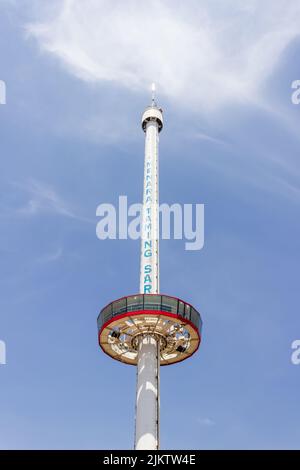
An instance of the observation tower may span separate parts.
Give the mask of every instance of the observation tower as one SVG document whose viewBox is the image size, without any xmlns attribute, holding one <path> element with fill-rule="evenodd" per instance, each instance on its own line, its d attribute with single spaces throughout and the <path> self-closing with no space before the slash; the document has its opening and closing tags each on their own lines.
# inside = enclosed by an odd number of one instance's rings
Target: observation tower
<svg viewBox="0 0 300 470">
<path fill-rule="evenodd" d="M 145 134 L 145 148 L 142 221 L 141 239 L 140 280 L 140 294 L 130 295 L 113 301 L 101 310 L 97 320 L 99 344 L 102 350 L 114 359 L 137 367 L 136 413 L 135 420 L 135 450 L 159 450 L 160 365 L 166 366 L 185 360 L 195 353 L 200 345 L 202 321 L 199 313 L 192 305 L 176 297 L 160 293 L 159 282 L 159 212 L 158 161 L 159 135 L 163 128 L 163 120 L 162 109 L 157 106 L 154 95 L 156 87 L 152 84 L 152 104 L 145 109 L 142 118 L 142 128 Z"/>
</svg>

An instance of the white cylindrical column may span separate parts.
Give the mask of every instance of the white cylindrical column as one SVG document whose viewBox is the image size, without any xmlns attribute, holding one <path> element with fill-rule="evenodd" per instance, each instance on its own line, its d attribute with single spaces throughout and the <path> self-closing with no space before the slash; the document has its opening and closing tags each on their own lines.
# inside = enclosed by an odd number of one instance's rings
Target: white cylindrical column
<svg viewBox="0 0 300 470">
<path fill-rule="evenodd" d="M 159 213 L 158 166 L 158 142 L 159 138 L 158 121 L 152 120 L 146 123 L 145 134 L 145 152 L 144 175 L 143 205 L 142 222 L 141 255 L 140 292 L 144 294 L 154 294 L 159 292 Z M 156 113 L 156 108 L 153 109 Z"/>
<path fill-rule="evenodd" d="M 135 445 L 135 450 L 155 450 L 159 448 L 159 358 L 159 345 L 156 339 L 151 336 L 145 336 L 140 339 L 138 354 L 137 377 L 136 412 Z"/>
<path fill-rule="evenodd" d="M 146 108 L 142 118 L 142 126 L 145 133 L 145 151 L 144 174 L 141 248 L 140 294 L 157 294 L 159 290 L 159 212 L 158 163 L 158 150 L 159 134 L 163 125 L 162 110 L 156 106 L 153 97 L 151 107 Z M 150 335 L 140 336 L 138 350 L 136 406 L 135 450 L 154 450 L 159 448 L 159 378 L 160 356 L 160 345 L 156 338 Z"/>
</svg>

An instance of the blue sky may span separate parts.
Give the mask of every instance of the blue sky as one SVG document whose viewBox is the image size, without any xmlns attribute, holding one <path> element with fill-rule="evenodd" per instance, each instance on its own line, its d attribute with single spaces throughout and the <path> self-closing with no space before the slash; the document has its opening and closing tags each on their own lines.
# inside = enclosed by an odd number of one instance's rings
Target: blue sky
<svg viewBox="0 0 300 470">
<path fill-rule="evenodd" d="M 101 241 L 96 238 L 96 207 L 103 202 L 116 203 L 119 195 L 125 194 L 132 203 L 141 201 L 144 136 L 140 128 L 140 115 L 149 101 L 149 83 L 157 81 L 159 103 L 164 109 L 165 126 L 160 141 L 160 201 L 205 204 L 205 247 L 199 252 L 184 251 L 184 241 L 161 241 L 161 291 L 190 301 L 201 311 L 204 323 L 202 348 L 191 360 L 161 370 L 161 448 L 201 449 L 258 448 L 300 448 L 299 406 L 300 366 L 291 365 L 291 341 L 300 338 L 299 296 L 300 187 L 299 138 L 300 107 L 291 103 L 291 81 L 300 79 L 299 60 L 300 48 L 299 1 L 228 1 L 190 2 L 150 1 L 142 6 L 136 1 L 117 2 L 99 1 L 57 1 L 0 1 L 0 79 L 7 83 L 7 105 L 0 105 L 1 179 L 0 339 L 7 343 L 7 364 L 0 367 L 0 447 L 9 449 L 56 448 L 133 448 L 135 384 L 135 370 L 113 361 L 101 352 L 97 344 L 96 318 L 101 307 L 111 300 L 139 290 L 139 241 Z"/>
</svg>

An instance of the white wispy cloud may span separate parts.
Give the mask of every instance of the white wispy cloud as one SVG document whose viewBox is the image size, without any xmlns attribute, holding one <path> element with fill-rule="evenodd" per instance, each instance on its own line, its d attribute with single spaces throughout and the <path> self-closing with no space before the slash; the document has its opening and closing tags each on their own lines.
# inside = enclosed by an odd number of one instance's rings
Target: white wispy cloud
<svg viewBox="0 0 300 470">
<path fill-rule="evenodd" d="M 27 202 L 16 211 L 20 214 L 27 215 L 34 215 L 40 212 L 49 211 L 69 217 L 74 218 L 75 215 L 65 202 L 50 185 L 49 185 L 33 179 L 24 183 L 13 183 L 28 194 Z"/>
<path fill-rule="evenodd" d="M 151 81 L 157 81 L 161 93 L 183 105 L 206 111 L 215 109 L 230 102 L 261 103 L 262 99 L 260 92 L 262 85 L 272 72 L 285 48 L 300 32 L 300 1 L 287 2 L 283 0 L 247 0 L 230 0 L 226 2 L 212 0 L 181 2 L 174 0 L 149 0 L 145 2 L 134 0 L 84 0 L 62 0 L 56 4 L 56 14 L 51 8 L 51 18 L 44 12 L 41 2 L 37 8 L 37 20 L 27 26 L 28 33 L 37 39 L 42 49 L 58 57 L 71 73 L 87 82 L 110 81 L 133 90 L 145 89 Z"/>
<path fill-rule="evenodd" d="M 197 422 L 201 425 L 204 426 L 208 426 L 208 427 L 216 425 L 215 424 L 215 422 L 210 418 L 206 417 L 204 418 L 198 418 Z"/>
<path fill-rule="evenodd" d="M 25 202 L 21 206 L 14 210 L 14 213 L 23 216 L 33 216 L 44 213 L 53 213 L 74 219 L 86 222 L 94 222 L 78 214 L 58 193 L 52 186 L 43 182 L 33 179 L 21 183 L 17 182 L 11 183 L 17 188 L 25 194 L 24 198 Z"/>
<path fill-rule="evenodd" d="M 62 247 L 59 247 L 54 250 L 41 256 L 37 259 L 37 263 L 40 264 L 45 264 L 55 262 L 59 260 L 63 255 L 63 251 Z"/>
<path fill-rule="evenodd" d="M 201 131 L 199 131 L 191 134 L 191 137 L 197 140 L 200 140 L 216 144 L 226 145 L 227 143 L 226 141 Z"/>
</svg>

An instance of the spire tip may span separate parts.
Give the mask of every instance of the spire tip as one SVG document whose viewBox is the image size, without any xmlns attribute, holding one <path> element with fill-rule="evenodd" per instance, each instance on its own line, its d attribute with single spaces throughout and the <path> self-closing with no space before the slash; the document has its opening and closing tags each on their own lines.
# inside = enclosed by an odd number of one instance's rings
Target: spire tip
<svg viewBox="0 0 300 470">
<path fill-rule="evenodd" d="M 157 105 L 155 103 L 155 95 L 156 87 L 154 81 L 151 86 L 152 94 L 152 106 L 153 106 Z"/>
</svg>

